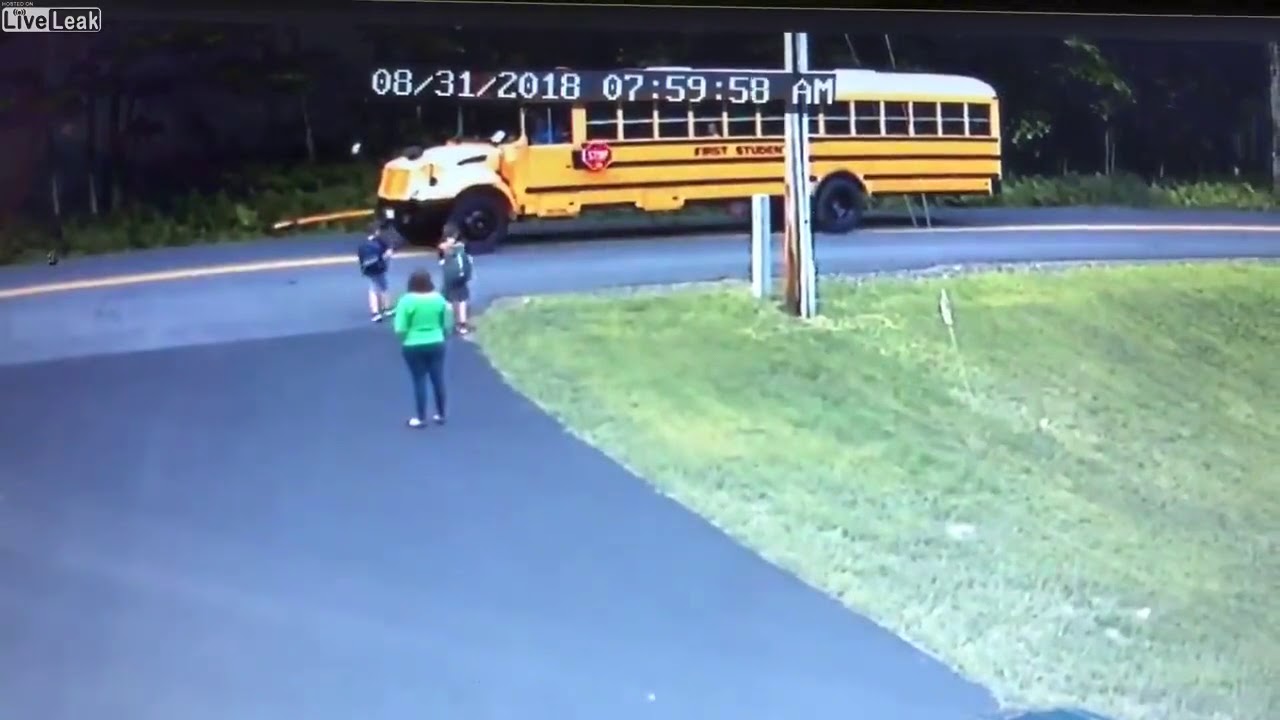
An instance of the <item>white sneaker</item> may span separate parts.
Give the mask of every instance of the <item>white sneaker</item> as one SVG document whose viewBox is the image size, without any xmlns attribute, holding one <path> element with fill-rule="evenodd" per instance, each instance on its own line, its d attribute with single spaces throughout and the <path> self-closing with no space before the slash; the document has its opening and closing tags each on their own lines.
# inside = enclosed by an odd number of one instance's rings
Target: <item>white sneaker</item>
<svg viewBox="0 0 1280 720">
<path fill-rule="evenodd" d="M 413 417 L 408 420 L 408 426 L 412 428 L 418 428 L 422 427 L 424 423 L 419 417 Z"/>
</svg>

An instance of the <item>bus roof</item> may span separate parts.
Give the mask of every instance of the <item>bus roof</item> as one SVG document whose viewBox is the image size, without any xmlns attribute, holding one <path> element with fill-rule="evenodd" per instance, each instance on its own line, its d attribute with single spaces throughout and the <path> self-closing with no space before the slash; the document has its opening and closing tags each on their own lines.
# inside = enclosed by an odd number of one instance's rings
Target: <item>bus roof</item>
<svg viewBox="0 0 1280 720">
<path fill-rule="evenodd" d="M 860 94 L 858 93 L 976 96 L 995 98 L 997 94 L 993 86 L 975 78 L 961 75 L 908 72 L 887 72 L 864 69 L 838 69 L 834 70 L 815 70 L 815 72 L 834 72 L 836 76 L 836 91 L 838 95 Z M 643 68 L 647 70 L 694 70 L 688 66 L 662 66 Z M 702 71 L 727 72 L 743 72 L 743 68 L 696 68 Z M 786 73 L 781 69 L 757 69 L 749 72 Z"/>
<path fill-rule="evenodd" d="M 840 95 L 861 93 L 975 96 L 994 98 L 997 92 L 990 84 L 972 77 L 950 74 L 882 72 L 866 70 L 836 70 L 836 93 Z"/>
</svg>

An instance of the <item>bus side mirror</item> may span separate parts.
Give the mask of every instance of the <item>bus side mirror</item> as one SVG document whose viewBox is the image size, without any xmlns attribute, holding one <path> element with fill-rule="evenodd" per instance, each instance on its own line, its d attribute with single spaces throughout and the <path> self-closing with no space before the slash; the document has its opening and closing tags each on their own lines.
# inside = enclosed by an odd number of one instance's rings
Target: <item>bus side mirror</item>
<svg viewBox="0 0 1280 720">
<path fill-rule="evenodd" d="M 501 130 L 498 130 L 491 136 L 490 141 L 493 145 L 499 145 L 505 140 L 507 136 L 505 132 Z"/>
</svg>

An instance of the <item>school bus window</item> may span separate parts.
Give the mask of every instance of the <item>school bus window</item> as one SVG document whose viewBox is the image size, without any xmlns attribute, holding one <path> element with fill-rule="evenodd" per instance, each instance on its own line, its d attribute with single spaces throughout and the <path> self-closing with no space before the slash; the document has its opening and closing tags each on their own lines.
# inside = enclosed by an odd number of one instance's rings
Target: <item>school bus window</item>
<svg viewBox="0 0 1280 720">
<path fill-rule="evenodd" d="M 851 108 L 849 103 L 835 103 L 837 104 L 826 105 L 821 108 L 824 124 L 821 134 L 826 135 L 838 136 L 851 134 Z"/>
<path fill-rule="evenodd" d="M 696 135 L 700 137 L 719 137 L 724 135 L 724 107 L 720 102 L 702 101 L 693 107 L 693 120 Z"/>
<path fill-rule="evenodd" d="M 934 102 L 915 102 L 912 107 L 913 125 L 912 131 L 914 135 L 927 136 L 935 136 L 939 134 L 938 111 L 938 104 Z"/>
<path fill-rule="evenodd" d="M 766 103 L 761 109 L 761 120 L 760 135 L 765 136 L 781 137 L 785 135 L 786 109 L 786 104 L 784 100 L 777 100 Z"/>
<path fill-rule="evenodd" d="M 854 134 L 860 136 L 878 136 L 884 134 L 884 128 L 882 122 L 882 103 L 878 101 L 855 101 L 854 106 Z"/>
<path fill-rule="evenodd" d="M 741 107 L 732 105 L 727 107 L 726 137 L 754 137 L 759 135 L 757 125 L 758 115 L 754 110 L 754 106 Z"/>
<path fill-rule="evenodd" d="M 724 123 L 723 118 L 711 120 L 697 120 L 695 129 L 698 137 L 721 137 L 725 135 Z"/>
<path fill-rule="evenodd" d="M 571 105 L 564 103 L 552 103 L 547 111 L 552 125 L 555 142 L 566 144 L 572 142 L 573 126 L 573 109 Z"/>
<path fill-rule="evenodd" d="M 822 130 L 821 121 L 821 112 L 822 108 L 818 106 L 809 106 L 806 110 L 806 114 L 808 127 L 808 131 L 811 137 L 820 135 Z"/>
<path fill-rule="evenodd" d="M 972 136 L 990 136 L 992 131 L 990 119 L 990 106 L 981 104 L 968 104 L 968 134 Z"/>
<path fill-rule="evenodd" d="M 654 121 L 655 109 L 655 103 L 628 103 L 622 105 L 622 139 L 627 140 L 634 140 L 653 139 L 655 135 L 655 125 Z"/>
<path fill-rule="evenodd" d="M 586 140 L 614 140 L 619 138 L 618 121 L 618 106 L 613 103 L 592 103 L 585 106 L 586 116 Z"/>
<path fill-rule="evenodd" d="M 571 140 L 572 122 L 572 111 L 569 105 L 561 103 L 554 104 L 530 105 L 524 108 L 525 118 L 525 131 L 531 145 L 542 145 L 567 143 Z"/>
<path fill-rule="evenodd" d="M 966 122 L 963 103 L 942 103 L 940 106 L 941 134 L 945 136 L 964 136 L 966 132 Z"/>
<path fill-rule="evenodd" d="M 658 107 L 658 138 L 686 138 L 690 136 L 690 113 L 689 108 L 686 104 L 660 103 Z"/>
<path fill-rule="evenodd" d="M 910 131 L 910 120 L 908 103 L 896 101 L 887 101 L 883 103 L 884 124 L 883 122 L 884 133 L 888 135 L 908 135 Z"/>
</svg>

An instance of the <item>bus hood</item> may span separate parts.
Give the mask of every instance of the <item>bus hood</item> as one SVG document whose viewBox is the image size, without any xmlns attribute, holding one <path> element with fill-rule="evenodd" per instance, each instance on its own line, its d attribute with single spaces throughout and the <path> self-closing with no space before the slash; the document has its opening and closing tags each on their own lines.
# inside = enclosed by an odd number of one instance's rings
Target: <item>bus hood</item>
<svg viewBox="0 0 1280 720">
<path fill-rule="evenodd" d="M 462 144 L 438 146 L 425 150 L 421 160 L 437 167 L 452 167 L 464 161 L 480 158 L 486 160 L 491 157 L 497 152 L 497 148 L 489 144 L 483 143 L 460 143 Z"/>
</svg>

